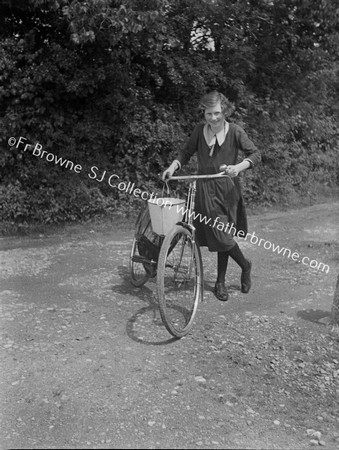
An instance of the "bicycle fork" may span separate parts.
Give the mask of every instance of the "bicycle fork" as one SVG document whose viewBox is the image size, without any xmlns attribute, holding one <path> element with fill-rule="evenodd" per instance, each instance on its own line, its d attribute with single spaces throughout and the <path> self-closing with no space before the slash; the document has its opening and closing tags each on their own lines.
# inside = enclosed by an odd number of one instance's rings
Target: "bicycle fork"
<svg viewBox="0 0 339 450">
<path fill-rule="evenodd" d="M 190 184 L 187 199 L 188 197 L 188 201 L 184 219 L 184 221 L 179 223 L 183 226 L 191 233 L 192 239 L 190 240 L 191 250 L 191 254 L 190 259 L 188 262 L 188 267 L 182 265 L 182 261 L 185 248 L 188 243 L 188 239 L 186 235 L 181 246 L 181 252 L 178 265 L 175 269 L 175 276 L 174 281 L 178 283 L 177 275 L 180 273 L 184 273 L 186 274 L 183 281 L 185 282 L 190 280 L 192 275 L 193 259 L 195 256 L 195 229 L 193 225 L 193 215 L 195 203 L 196 185 L 196 180 Z"/>
</svg>

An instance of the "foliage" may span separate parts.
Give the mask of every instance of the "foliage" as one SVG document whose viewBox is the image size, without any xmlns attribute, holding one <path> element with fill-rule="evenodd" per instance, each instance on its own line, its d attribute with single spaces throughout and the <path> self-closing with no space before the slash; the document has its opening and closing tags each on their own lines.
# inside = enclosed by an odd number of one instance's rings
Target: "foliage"
<svg viewBox="0 0 339 450">
<path fill-rule="evenodd" d="M 149 191 L 159 189 L 158 175 L 174 157 L 198 119 L 196 105 L 201 94 L 210 89 L 222 90 L 237 106 L 232 119 L 242 125 L 263 153 L 263 164 L 257 168 L 247 172 L 243 180 L 245 195 L 249 201 L 272 203 L 286 198 L 290 192 L 307 192 L 315 181 L 320 181 L 332 185 L 338 182 L 338 125 L 335 119 L 338 115 L 339 71 L 337 52 L 338 44 L 338 11 L 333 0 L 271 0 L 230 1 L 218 0 L 28 0 L 0 0 L 0 163 L 0 220 L 17 222 L 30 220 L 56 223 L 68 220 L 79 220 L 134 205 L 134 197 L 88 178 L 90 167 L 95 166 Z M 71 173 L 25 151 L 24 146 L 10 147 L 7 143 L 10 136 L 24 136 L 30 144 L 40 143 L 45 151 L 73 161 L 83 168 L 80 174 Z"/>
</svg>

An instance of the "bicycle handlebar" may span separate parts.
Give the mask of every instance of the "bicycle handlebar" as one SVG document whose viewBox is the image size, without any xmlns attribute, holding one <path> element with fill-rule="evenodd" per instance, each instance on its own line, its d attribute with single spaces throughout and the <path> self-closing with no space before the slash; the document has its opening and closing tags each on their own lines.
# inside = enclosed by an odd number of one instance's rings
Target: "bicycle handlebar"
<svg viewBox="0 0 339 450">
<path fill-rule="evenodd" d="M 218 173 L 216 174 L 199 175 L 197 174 L 193 175 L 189 175 L 175 176 L 169 177 L 164 181 L 179 180 L 188 180 L 207 179 L 211 179 L 227 177 L 231 178 L 230 176 L 223 171 L 223 172 Z"/>
</svg>

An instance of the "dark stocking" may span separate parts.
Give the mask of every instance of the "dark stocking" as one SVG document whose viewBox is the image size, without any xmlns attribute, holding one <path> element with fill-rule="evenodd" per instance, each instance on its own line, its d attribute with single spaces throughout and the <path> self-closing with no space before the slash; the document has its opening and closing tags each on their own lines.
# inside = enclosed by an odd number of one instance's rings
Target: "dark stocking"
<svg viewBox="0 0 339 450">
<path fill-rule="evenodd" d="M 245 271 L 249 270 L 250 267 L 249 262 L 245 257 L 242 252 L 237 243 L 235 245 L 228 253 L 241 268 Z"/>
<path fill-rule="evenodd" d="M 228 252 L 218 252 L 217 263 L 217 282 L 224 282 L 225 280 L 226 273 L 228 262 L 229 256 Z"/>
</svg>

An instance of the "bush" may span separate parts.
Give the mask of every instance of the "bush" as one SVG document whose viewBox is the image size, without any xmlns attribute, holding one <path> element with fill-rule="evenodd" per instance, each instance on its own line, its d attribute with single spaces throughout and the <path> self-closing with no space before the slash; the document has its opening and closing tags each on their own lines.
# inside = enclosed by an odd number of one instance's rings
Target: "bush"
<svg viewBox="0 0 339 450">
<path fill-rule="evenodd" d="M 299 8 L 292 2 L 283 1 L 276 5 L 265 2 L 219 2 L 207 5 L 205 1 L 187 2 L 152 0 L 145 2 L 134 0 L 128 2 L 104 0 L 58 2 L 54 0 L 31 0 L 27 2 L 0 2 L 0 81 L 0 180 L 0 220 L 21 223 L 28 221 L 47 223 L 82 220 L 134 207 L 139 202 L 134 197 L 89 177 L 91 166 L 98 166 L 98 173 L 116 174 L 122 182 L 132 181 L 139 189 L 151 192 L 160 190 L 159 175 L 174 158 L 198 120 L 195 106 L 201 94 L 213 88 L 225 92 L 237 106 L 232 120 L 240 122 L 262 152 L 263 163 L 243 177 L 244 192 L 248 202 L 262 202 L 269 204 L 286 200 L 291 193 L 307 193 L 316 181 L 332 185 L 338 182 L 338 124 L 334 121 L 339 108 L 335 100 L 339 91 L 335 24 L 326 20 L 333 13 L 322 9 L 316 28 L 312 9 Z M 11 137 L 24 136 L 30 144 L 40 143 L 45 151 L 79 164 L 84 168 L 79 175 L 56 166 L 19 147 L 9 147 L 7 141 Z M 216 44 L 213 52 L 206 44 L 206 37 L 197 35 L 195 45 L 191 40 L 191 30 L 202 25 L 208 28 Z M 184 170 L 194 172 L 194 159 Z M 265 17 L 259 25 L 250 17 Z M 318 2 L 312 2 L 315 15 Z M 180 194 L 187 188 L 179 185 Z M 291 27 L 280 26 L 291 21 Z"/>
</svg>

